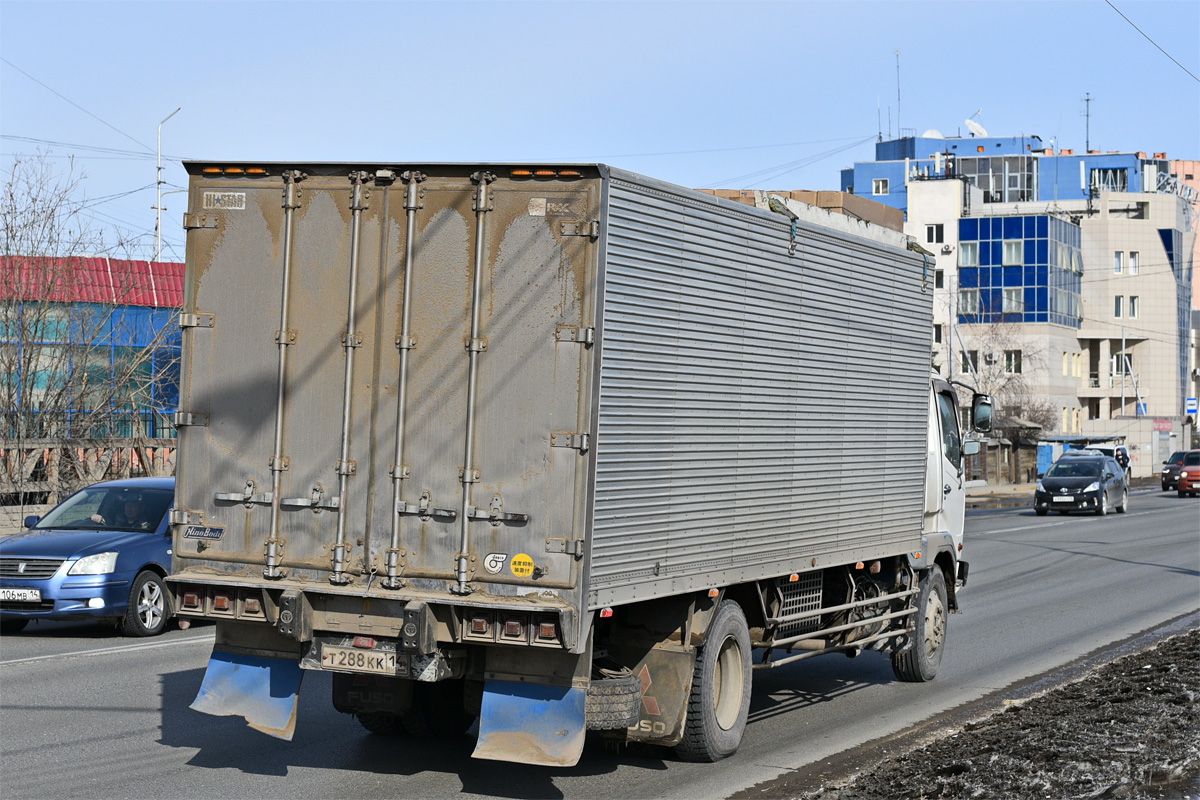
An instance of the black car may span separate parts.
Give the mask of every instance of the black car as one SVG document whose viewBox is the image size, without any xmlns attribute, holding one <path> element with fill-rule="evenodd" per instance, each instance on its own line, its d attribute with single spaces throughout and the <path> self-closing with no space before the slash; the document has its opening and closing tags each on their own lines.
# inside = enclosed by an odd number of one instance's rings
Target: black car
<svg viewBox="0 0 1200 800">
<path fill-rule="evenodd" d="M 1090 458 L 1074 452 L 1070 457 L 1060 458 L 1037 482 L 1035 493 L 1035 511 L 1040 517 L 1052 510 L 1063 513 L 1070 511 L 1091 511 L 1098 515 L 1105 515 L 1112 509 L 1124 514 L 1128 505 L 1128 486 L 1124 470 L 1114 458 L 1098 455 Z"/>
<path fill-rule="evenodd" d="M 1161 481 L 1162 491 L 1171 491 L 1178 489 L 1179 475 L 1180 471 L 1186 451 L 1176 451 L 1164 462 L 1161 474 Z"/>
</svg>

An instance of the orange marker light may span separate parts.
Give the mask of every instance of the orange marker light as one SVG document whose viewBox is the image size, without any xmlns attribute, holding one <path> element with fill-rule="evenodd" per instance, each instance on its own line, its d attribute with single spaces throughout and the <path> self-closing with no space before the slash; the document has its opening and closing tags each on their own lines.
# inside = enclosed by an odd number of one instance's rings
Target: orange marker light
<svg viewBox="0 0 1200 800">
<path fill-rule="evenodd" d="M 918 560 L 922 559 L 922 555 L 920 552 L 916 552 L 915 554 L 914 552 L 914 558 Z"/>
<path fill-rule="evenodd" d="M 605 608 L 600 610 L 600 618 L 611 618 L 613 615 L 613 608 Z"/>
<path fill-rule="evenodd" d="M 861 562 L 857 562 L 855 569 L 860 570 L 864 569 L 865 565 L 864 562 L 859 561 Z"/>
<path fill-rule="evenodd" d="M 244 170 L 242 168 L 234 167 L 224 169 L 225 174 L 232 175 L 239 175 L 244 173 Z"/>
<path fill-rule="evenodd" d="M 799 580 L 799 575 L 794 573 L 789 576 L 789 582 L 798 582 Z"/>
<path fill-rule="evenodd" d="M 266 175 L 267 171 L 262 168 L 246 168 L 246 174 L 251 175 Z"/>
<path fill-rule="evenodd" d="M 531 170 L 525 169 L 516 169 L 511 172 L 511 177 L 529 177 L 533 174 Z"/>
<path fill-rule="evenodd" d="M 577 171 L 573 170 L 564 170 L 559 172 L 559 177 L 581 177 L 581 173 Z"/>
<path fill-rule="evenodd" d="M 203 174 L 221 174 L 222 170 L 216 167 L 209 167 L 203 169 Z"/>
<path fill-rule="evenodd" d="M 716 598 L 719 594 L 719 590 L 714 588 L 708 591 L 708 598 Z"/>
<path fill-rule="evenodd" d="M 551 170 L 542 169 L 540 170 L 536 170 L 534 174 L 538 177 L 555 177 L 557 173 Z"/>
</svg>

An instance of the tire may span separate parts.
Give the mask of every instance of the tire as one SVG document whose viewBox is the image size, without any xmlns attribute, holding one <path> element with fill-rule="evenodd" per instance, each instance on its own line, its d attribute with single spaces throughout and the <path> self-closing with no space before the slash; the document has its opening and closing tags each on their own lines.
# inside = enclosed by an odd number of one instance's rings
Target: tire
<svg viewBox="0 0 1200 800">
<path fill-rule="evenodd" d="M 28 619 L 15 619 L 8 619 L 0 620 L 0 634 L 12 634 L 20 632 L 28 625 Z"/>
<path fill-rule="evenodd" d="M 894 674 L 899 680 L 907 682 L 924 682 L 932 680 L 938 671 L 943 655 L 948 626 L 948 608 L 945 578 L 940 568 L 934 567 L 923 572 L 919 583 L 912 646 L 903 652 L 892 655 L 891 660 Z"/>
<path fill-rule="evenodd" d="M 1036 508 L 1035 513 L 1039 516 L 1046 516 L 1048 513 L 1048 509 Z"/>
<path fill-rule="evenodd" d="M 122 624 L 122 631 L 126 636 L 137 637 L 147 637 L 161 634 L 165 629 L 171 614 L 169 597 L 163 579 L 157 573 L 147 570 L 138 574 L 131 589 L 127 611 Z"/>
<path fill-rule="evenodd" d="M 1094 513 L 1099 516 L 1106 516 L 1108 513 L 1108 506 L 1107 491 L 1102 489 L 1099 499 L 1099 504 Z"/>
<path fill-rule="evenodd" d="M 412 736 L 423 738 L 449 738 L 462 735 L 475 722 L 475 716 L 465 710 L 464 703 L 465 680 L 461 679 L 452 679 L 432 683 L 414 682 L 411 709 L 399 717 L 403 728 Z"/>
<path fill-rule="evenodd" d="M 1122 514 L 1127 512 L 1129 493 L 1127 488 L 1123 490 L 1121 502 L 1116 508 L 1117 513 Z"/>
<path fill-rule="evenodd" d="M 593 680 L 588 687 L 585 705 L 586 726 L 588 730 L 612 730 L 626 728 L 637 724 L 640 715 L 642 691 L 641 679 L 632 673 L 626 676 Z"/>
<path fill-rule="evenodd" d="M 1183 498 L 1187 496 L 1187 492 L 1183 491 L 1185 490 L 1179 489 L 1181 490 L 1177 490 L 1177 495 L 1179 498 Z"/>
<path fill-rule="evenodd" d="M 747 621 L 739 605 L 731 600 L 724 600 L 718 609 L 710 625 L 705 643 L 697 655 L 682 741 L 673 750 L 684 761 L 713 762 L 729 756 L 737 751 L 746 726 L 752 687 L 752 670 L 751 647 Z"/>
<path fill-rule="evenodd" d="M 400 715 L 383 712 L 356 712 L 355 716 L 363 727 L 372 734 L 384 736 L 396 736 L 403 735 L 406 731 Z"/>
</svg>

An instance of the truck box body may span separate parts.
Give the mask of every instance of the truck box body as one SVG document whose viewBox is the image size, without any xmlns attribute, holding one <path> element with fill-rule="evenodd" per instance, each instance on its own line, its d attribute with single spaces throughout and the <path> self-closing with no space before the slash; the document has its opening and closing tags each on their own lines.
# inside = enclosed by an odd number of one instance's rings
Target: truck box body
<svg viewBox="0 0 1200 800">
<path fill-rule="evenodd" d="M 281 165 L 211 165 L 191 162 L 174 581 L 303 589 L 321 620 L 321 597 L 354 596 L 460 606 L 534 607 L 561 615 L 565 647 L 578 653 L 586 633 L 579 619 L 590 610 L 919 549 L 924 497 L 932 304 L 927 262 L 895 232 L 847 221 L 841 230 L 738 204 L 602 165 L 553 166 L 547 178 L 520 175 L 512 165 L 299 165 L 290 200 Z M 389 549 L 396 549 L 395 588 L 384 586 Z M 487 210 L 475 207 L 483 174 Z M 410 194 L 404 176 L 425 175 Z M 275 576 L 263 570 L 273 543 Z M 340 542 L 343 570 L 332 583 Z"/>
</svg>

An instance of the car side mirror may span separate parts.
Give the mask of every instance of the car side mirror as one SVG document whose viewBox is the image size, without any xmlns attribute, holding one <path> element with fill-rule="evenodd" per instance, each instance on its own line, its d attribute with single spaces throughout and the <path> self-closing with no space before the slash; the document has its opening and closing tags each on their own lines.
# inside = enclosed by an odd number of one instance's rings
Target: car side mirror
<svg viewBox="0 0 1200 800">
<path fill-rule="evenodd" d="M 975 393 L 972 400 L 972 428 L 981 433 L 990 433 L 992 429 L 993 413 L 993 399 L 990 395 Z"/>
<path fill-rule="evenodd" d="M 40 521 L 40 517 L 36 515 L 25 516 L 24 523 L 25 528 L 32 528 Z"/>
<path fill-rule="evenodd" d="M 1037 479 L 1039 480 L 1045 477 L 1045 473 L 1037 473 Z"/>
</svg>

